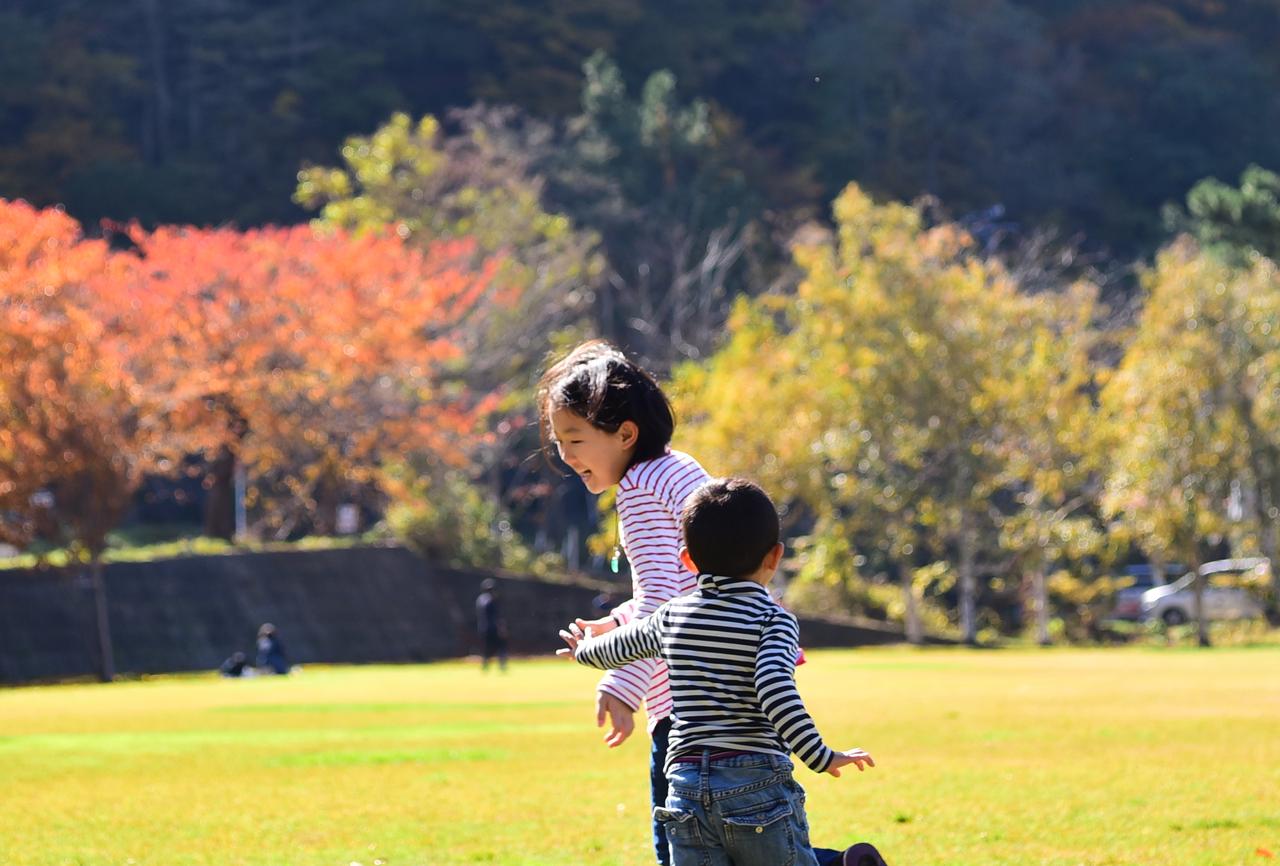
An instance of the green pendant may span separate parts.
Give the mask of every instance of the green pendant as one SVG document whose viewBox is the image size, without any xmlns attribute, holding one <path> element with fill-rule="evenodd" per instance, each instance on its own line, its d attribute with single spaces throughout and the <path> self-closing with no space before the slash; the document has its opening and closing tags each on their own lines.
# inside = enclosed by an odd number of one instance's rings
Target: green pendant
<svg viewBox="0 0 1280 866">
<path fill-rule="evenodd" d="M 620 559 L 620 550 L 616 545 L 613 550 L 610 562 L 611 569 L 614 574 L 619 573 Z"/>
</svg>

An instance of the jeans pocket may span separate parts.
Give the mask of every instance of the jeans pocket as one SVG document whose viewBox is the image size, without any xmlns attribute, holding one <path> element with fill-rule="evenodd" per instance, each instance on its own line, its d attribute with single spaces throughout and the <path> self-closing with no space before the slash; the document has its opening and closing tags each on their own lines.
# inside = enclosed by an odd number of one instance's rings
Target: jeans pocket
<svg viewBox="0 0 1280 866">
<path fill-rule="evenodd" d="M 784 799 L 760 804 L 752 809 L 723 815 L 725 845 L 736 866 L 789 866 L 795 862 L 797 850 L 795 816 L 791 803 Z"/>
<path fill-rule="evenodd" d="M 809 847 L 809 826 L 807 820 L 806 793 L 802 787 L 792 779 L 788 784 L 788 789 L 791 793 L 791 800 L 795 814 L 795 824 L 800 833 L 797 839 L 797 845 L 802 848 Z"/>
<path fill-rule="evenodd" d="M 673 846 L 688 847 L 702 847 L 702 839 L 696 815 L 692 812 L 662 807 L 654 807 L 653 812 L 654 820 L 663 826 L 668 840 Z"/>
</svg>

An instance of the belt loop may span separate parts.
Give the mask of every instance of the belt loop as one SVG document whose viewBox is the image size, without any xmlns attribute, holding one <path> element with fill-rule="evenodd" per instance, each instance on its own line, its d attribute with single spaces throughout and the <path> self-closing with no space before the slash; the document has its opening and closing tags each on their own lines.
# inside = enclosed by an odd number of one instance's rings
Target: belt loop
<svg viewBox="0 0 1280 866">
<path fill-rule="evenodd" d="M 710 762 L 710 749 L 703 749 L 701 753 L 700 772 L 700 788 L 701 800 L 704 808 L 709 808 L 711 801 L 710 782 L 709 778 Z"/>
</svg>

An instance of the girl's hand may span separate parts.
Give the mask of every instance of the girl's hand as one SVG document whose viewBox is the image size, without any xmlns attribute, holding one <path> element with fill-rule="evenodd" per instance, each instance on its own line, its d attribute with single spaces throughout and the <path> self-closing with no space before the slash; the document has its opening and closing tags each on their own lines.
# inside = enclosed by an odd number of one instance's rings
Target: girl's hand
<svg viewBox="0 0 1280 866">
<path fill-rule="evenodd" d="M 853 749 L 843 752 L 836 752 L 826 772 L 838 778 L 841 774 L 840 768 L 852 764 L 856 764 L 859 771 L 864 771 L 864 764 L 869 767 L 875 767 L 874 761 L 868 753 L 861 749 Z"/>
<path fill-rule="evenodd" d="M 615 748 L 620 745 L 630 736 L 634 729 L 634 709 L 619 698 L 605 691 L 598 691 L 597 696 L 597 727 L 603 727 L 607 718 L 610 728 L 604 739 L 609 748 Z"/>
<path fill-rule="evenodd" d="M 617 623 L 612 616 L 608 616 L 594 620 L 587 620 L 580 618 L 576 619 L 574 623 L 581 632 L 596 635 L 600 635 L 617 628 Z"/>
</svg>

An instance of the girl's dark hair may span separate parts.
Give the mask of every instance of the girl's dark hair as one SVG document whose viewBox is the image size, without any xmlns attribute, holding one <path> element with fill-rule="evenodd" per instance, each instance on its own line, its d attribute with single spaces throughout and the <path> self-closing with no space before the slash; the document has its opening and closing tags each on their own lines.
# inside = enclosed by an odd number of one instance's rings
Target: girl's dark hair
<svg viewBox="0 0 1280 866">
<path fill-rule="evenodd" d="M 654 377 L 605 340 L 593 340 L 579 345 L 564 358 L 547 369 L 539 382 L 537 396 L 542 446 L 549 456 L 553 450 L 550 440 L 550 417 L 555 410 L 566 409 L 583 418 L 595 428 L 614 434 L 625 420 L 635 423 L 639 432 L 630 465 L 663 456 L 674 432 L 675 422 L 670 404 Z"/>
</svg>

